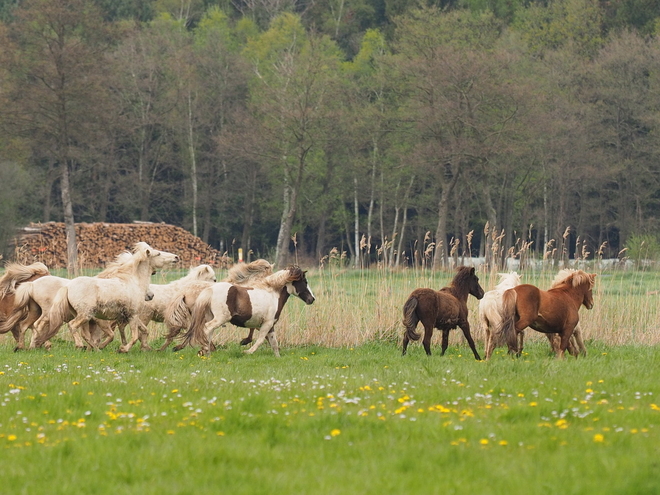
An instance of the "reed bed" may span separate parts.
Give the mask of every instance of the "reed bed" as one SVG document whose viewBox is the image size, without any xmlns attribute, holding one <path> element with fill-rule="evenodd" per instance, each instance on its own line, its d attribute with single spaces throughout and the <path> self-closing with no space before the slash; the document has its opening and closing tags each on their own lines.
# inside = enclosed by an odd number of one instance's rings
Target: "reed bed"
<svg viewBox="0 0 660 495">
<path fill-rule="evenodd" d="M 296 298 L 291 298 L 285 307 L 277 328 L 278 339 L 284 347 L 315 345 L 326 347 L 352 347 L 375 341 L 385 341 L 399 347 L 403 330 L 401 321 L 403 304 L 412 290 L 419 287 L 441 288 L 450 284 L 454 270 L 406 269 L 353 269 L 337 267 L 311 269 L 307 275 L 317 300 L 309 307 Z M 660 344 L 660 272 L 654 271 L 612 269 L 600 270 L 585 266 L 585 270 L 598 273 L 594 290 L 595 307 L 590 311 L 580 308 L 580 321 L 585 340 L 610 345 L 638 344 L 643 346 Z M 550 267 L 541 270 L 522 270 L 522 282 L 548 289 L 558 269 Z M 246 336 L 247 330 L 228 325 L 216 331 L 215 340 L 220 346 L 234 343 Z M 478 301 L 470 296 L 468 303 L 473 336 L 478 345 L 483 347 L 484 335 L 477 322 Z M 484 290 L 491 290 L 498 282 L 497 272 L 477 268 Z M 176 270 L 157 274 L 153 278 L 153 283 L 166 283 L 185 275 L 185 271 Z M 164 325 L 151 322 L 150 326 L 151 338 L 158 340 L 164 333 Z M 461 345 L 465 343 L 461 330 L 457 330 L 450 333 L 450 345 Z M 545 337 L 529 329 L 525 339 L 530 342 L 545 341 Z M 433 345 L 439 345 L 440 332 L 435 332 Z M 61 331 L 60 337 L 69 340 L 69 332 Z M 225 271 L 218 271 L 218 279 L 225 277 Z M 4 335 L 0 341 L 4 341 L 12 336 Z"/>
</svg>

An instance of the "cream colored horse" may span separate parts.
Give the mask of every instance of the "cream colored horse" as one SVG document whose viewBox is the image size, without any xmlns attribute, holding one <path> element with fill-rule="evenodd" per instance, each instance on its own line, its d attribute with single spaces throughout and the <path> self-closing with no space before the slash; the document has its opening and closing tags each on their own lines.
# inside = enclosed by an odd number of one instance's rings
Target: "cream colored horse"
<svg viewBox="0 0 660 495">
<path fill-rule="evenodd" d="M 499 273 L 500 280 L 493 290 L 487 291 L 479 302 L 478 318 L 481 329 L 485 332 L 485 361 L 490 358 L 495 347 L 504 343 L 503 337 L 494 334 L 496 329 L 500 327 L 500 309 L 503 292 L 520 284 L 520 275 L 516 272 L 509 273 Z"/>
<path fill-rule="evenodd" d="M 185 277 L 166 284 L 150 284 L 149 288 L 153 294 L 153 298 L 149 301 L 143 301 L 139 308 L 138 316 L 145 327 L 151 321 L 160 322 L 164 321 L 165 310 L 170 303 L 182 294 L 185 294 L 189 287 L 194 287 L 201 284 L 207 284 L 216 282 L 216 276 L 212 267 L 205 264 L 192 268 Z M 142 350 L 150 350 L 147 340 L 148 334 L 142 332 L 140 337 Z M 103 349 L 114 339 L 114 332 L 100 344 L 99 348 Z M 122 341 L 122 344 L 126 344 L 124 333 L 125 324 L 119 324 L 118 326 Z"/>
<path fill-rule="evenodd" d="M 75 331 L 80 328 L 84 339 L 94 349 L 99 345 L 90 336 L 89 321 L 95 318 L 129 324 L 132 332 L 131 340 L 119 348 L 119 352 L 128 352 L 138 339 L 143 326 L 138 314 L 142 302 L 153 297 L 149 289 L 149 285 L 152 272 L 178 262 L 180 257 L 175 254 L 157 250 L 143 242 L 137 242 L 130 257 L 120 256 L 103 271 L 95 277 L 77 277 L 57 292 L 48 316 L 49 320 L 48 331 L 39 333 L 33 341 L 34 347 L 38 347 L 57 333 L 64 322 L 68 321 L 71 329 Z"/>
<path fill-rule="evenodd" d="M 20 285 L 16 290 L 13 308 L 6 321 L 0 325 L 0 334 L 7 327 L 19 335 L 17 350 L 24 349 L 24 337 L 26 332 L 31 326 L 34 330 L 32 338 L 36 338 L 37 333 L 42 332 L 48 324 L 48 313 L 57 292 L 61 287 L 68 285 L 71 280 L 64 278 L 50 275 Z M 110 324 L 102 321 L 94 321 L 90 332 L 93 338 L 98 341 L 100 337 L 99 333 L 107 333 L 110 329 Z M 76 348 L 83 348 L 85 344 L 78 332 L 72 332 Z M 44 345 L 49 348 L 51 343 L 47 341 Z"/>
<path fill-rule="evenodd" d="M 189 327 L 193 307 L 200 293 L 205 289 L 212 286 L 212 283 L 199 282 L 187 286 L 185 291 L 171 301 L 165 311 L 164 318 L 168 331 L 165 342 L 158 350 L 165 350 L 180 333 L 185 328 Z M 233 266 L 228 272 L 227 277 L 222 281 L 229 283 L 246 287 L 253 285 L 262 279 L 272 274 L 273 265 L 265 259 L 259 259 L 249 263 L 240 263 Z M 241 341 L 242 346 L 252 341 L 253 329 L 250 329 L 250 335 Z"/>
</svg>

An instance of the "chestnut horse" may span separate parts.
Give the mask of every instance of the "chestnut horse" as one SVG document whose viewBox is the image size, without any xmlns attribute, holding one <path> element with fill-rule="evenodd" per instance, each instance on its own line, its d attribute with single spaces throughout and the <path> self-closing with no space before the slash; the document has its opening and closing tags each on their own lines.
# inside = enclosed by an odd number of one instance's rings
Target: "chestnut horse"
<svg viewBox="0 0 660 495">
<path fill-rule="evenodd" d="M 15 300 L 15 291 L 21 284 L 35 280 L 49 275 L 49 270 L 43 263 L 37 262 L 30 265 L 25 265 L 18 263 L 8 263 L 5 268 L 5 273 L 0 279 L 0 322 L 4 323 L 13 311 Z M 8 324 L 6 329 L 0 333 L 4 333 L 11 331 L 17 343 L 17 349 L 23 346 L 23 340 L 18 328 Z"/>
<path fill-rule="evenodd" d="M 471 334 L 468 319 L 467 299 L 470 294 L 480 300 L 484 295 L 484 290 L 480 285 L 474 267 L 461 266 L 450 285 L 438 291 L 428 288 L 419 288 L 413 291 L 406 302 L 403 309 L 403 322 L 406 328 L 403 340 L 403 355 L 406 354 L 408 344 L 410 340 L 418 341 L 421 335 L 416 332 L 417 323 L 421 321 L 425 330 L 423 345 L 427 355 L 431 356 L 430 342 L 435 328 L 442 330 L 442 356 L 447 349 L 449 330 L 460 327 L 476 359 L 481 359 L 477 351 Z"/>
<path fill-rule="evenodd" d="M 506 339 L 510 352 L 515 351 L 519 356 L 521 351 L 518 347 L 518 334 L 528 327 L 546 334 L 558 334 L 561 340 L 559 347 L 556 351 L 557 358 L 563 357 L 579 320 L 578 310 L 582 304 L 588 309 L 592 308 L 594 303 L 592 292 L 596 274 L 589 274 L 581 270 L 573 270 L 564 272 L 567 276 L 559 281 L 556 280 L 547 292 L 529 284 L 522 284 L 504 292 L 501 309 L 501 326 L 500 330 Z"/>
</svg>

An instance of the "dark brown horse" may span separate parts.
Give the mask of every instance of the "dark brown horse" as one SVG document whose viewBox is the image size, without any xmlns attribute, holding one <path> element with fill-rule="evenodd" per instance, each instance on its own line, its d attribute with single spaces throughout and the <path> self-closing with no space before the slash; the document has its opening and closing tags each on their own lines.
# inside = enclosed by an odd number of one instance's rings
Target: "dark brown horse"
<svg viewBox="0 0 660 495">
<path fill-rule="evenodd" d="M 558 334 L 561 340 L 556 352 L 557 357 L 563 357 L 575 328 L 579 321 L 578 310 L 582 304 L 588 309 L 592 308 L 594 303 L 592 291 L 596 274 L 589 274 L 581 270 L 567 270 L 560 272 L 551 289 L 544 291 L 532 285 L 526 284 L 519 285 L 504 292 L 501 310 L 501 326 L 500 330 L 505 337 L 510 351 L 519 354 L 517 335 L 528 327 L 546 334 Z"/>
<path fill-rule="evenodd" d="M 477 351 L 471 334 L 468 319 L 467 299 L 470 294 L 479 299 L 483 297 L 484 291 L 480 285 L 474 268 L 462 266 L 458 270 L 450 285 L 438 291 L 428 288 L 420 288 L 413 291 L 406 302 L 403 309 L 403 322 L 406 329 L 403 340 L 403 355 L 406 354 L 408 344 L 410 340 L 418 341 L 421 335 L 416 332 L 417 323 L 421 321 L 425 329 L 423 345 L 427 355 L 431 355 L 430 343 L 435 327 L 442 331 L 442 355 L 444 355 L 448 345 L 449 331 L 457 327 L 461 328 L 466 339 L 477 360 L 481 359 Z"/>
</svg>

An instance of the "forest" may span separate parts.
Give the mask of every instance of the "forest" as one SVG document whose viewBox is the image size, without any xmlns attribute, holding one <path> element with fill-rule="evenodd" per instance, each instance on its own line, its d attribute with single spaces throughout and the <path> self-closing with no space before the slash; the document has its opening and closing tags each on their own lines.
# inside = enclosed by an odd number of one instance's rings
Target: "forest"
<svg viewBox="0 0 660 495">
<path fill-rule="evenodd" d="M 224 253 L 242 249 L 250 257 L 266 257 L 281 265 L 293 260 L 315 265 L 335 258 L 349 266 L 395 265 L 446 266 L 451 256 L 624 257 L 645 247 L 648 257 L 660 253 L 660 0 L 68 0 L 0 0 L 0 242 L 8 258 L 16 229 L 30 222 L 64 221 L 67 226 L 69 263 L 76 264 L 75 222 L 162 222 L 182 227 Z"/>
</svg>

